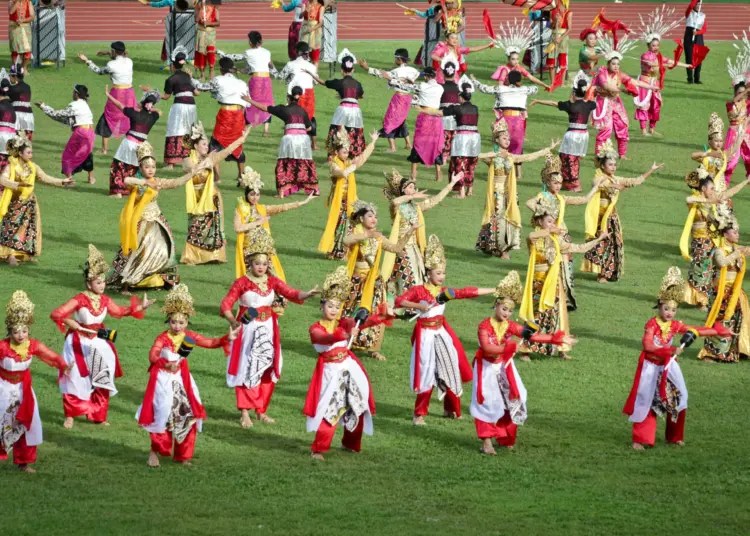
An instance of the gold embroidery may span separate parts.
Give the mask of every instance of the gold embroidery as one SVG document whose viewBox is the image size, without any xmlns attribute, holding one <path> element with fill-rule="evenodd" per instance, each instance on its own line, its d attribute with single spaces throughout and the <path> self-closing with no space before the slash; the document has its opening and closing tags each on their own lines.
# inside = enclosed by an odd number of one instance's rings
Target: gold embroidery
<svg viewBox="0 0 750 536">
<path fill-rule="evenodd" d="M 660 318 L 656 317 L 655 320 L 661 331 L 661 338 L 665 340 L 670 331 L 672 322 L 670 321 L 662 321 Z"/>
<path fill-rule="evenodd" d="M 101 297 L 102 296 L 90 291 L 85 291 L 84 293 L 89 299 L 94 309 L 92 313 L 95 311 L 100 312 L 101 301 Z"/>
<path fill-rule="evenodd" d="M 328 333 L 333 333 L 336 328 L 338 324 L 338 321 L 334 319 L 335 320 L 320 320 L 319 323 Z"/>
<path fill-rule="evenodd" d="M 507 320 L 502 322 L 495 319 L 491 317 L 490 322 L 493 328 L 495 335 L 497 338 L 498 344 L 502 342 L 505 335 L 509 326 Z"/>
<path fill-rule="evenodd" d="M 256 284 L 260 290 L 264 293 L 268 291 L 268 276 L 264 275 L 259 277 L 253 276 L 250 272 L 246 276 L 249 280 Z"/>
<path fill-rule="evenodd" d="M 10 343 L 10 347 L 16 354 L 20 356 L 22 361 L 24 361 L 30 358 L 29 354 L 30 340 L 27 340 L 22 343 L 19 346 L 12 342 Z"/>
<path fill-rule="evenodd" d="M 433 285 L 429 283 L 425 283 L 424 286 L 430 293 L 433 297 L 437 297 L 438 294 L 442 291 L 442 287 L 440 286 Z"/>
</svg>

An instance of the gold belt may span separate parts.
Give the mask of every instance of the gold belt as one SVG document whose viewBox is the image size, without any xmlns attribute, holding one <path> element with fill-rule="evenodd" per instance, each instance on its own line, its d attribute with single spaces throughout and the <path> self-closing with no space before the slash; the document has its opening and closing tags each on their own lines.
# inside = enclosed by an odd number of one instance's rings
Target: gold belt
<svg viewBox="0 0 750 536">
<path fill-rule="evenodd" d="M 439 110 L 438 108 L 425 107 L 421 107 L 423 108 L 423 110 L 435 112 Z"/>
<path fill-rule="evenodd" d="M 112 88 L 123 89 L 128 89 L 132 88 L 132 84 L 113 84 Z"/>
<path fill-rule="evenodd" d="M 324 357 L 325 362 L 340 362 L 347 358 L 349 355 L 347 351 L 342 351 L 330 357 Z"/>
<path fill-rule="evenodd" d="M 270 73 L 268 72 L 255 72 L 250 76 L 257 77 L 270 77 Z"/>
<path fill-rule="evenodd" d="M 85 125 L 78 125 L 74 127 L 88 130 L 93 130 L 94 126 L 91 124 L 87 124 Z"/>
<path fill-rule="evenodd" d="M 241 105 L 231 104 L 224 104 L 220 105 L 220 110 L 232 111 L 236 111 L 244 109 L 245 108 Z"/>
<path fill-rule="evenodd" d="M 523 112 L 516 110 L 503 110 L 502 112 L 504 117 L 515 117 L 522 116 Z"/>
</svg>

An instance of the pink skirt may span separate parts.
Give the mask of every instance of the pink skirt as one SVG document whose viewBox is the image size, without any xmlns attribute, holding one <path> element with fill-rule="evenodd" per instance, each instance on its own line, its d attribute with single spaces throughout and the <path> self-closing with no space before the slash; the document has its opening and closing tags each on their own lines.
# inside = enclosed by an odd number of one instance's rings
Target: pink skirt
<svg viewBox="0 0 750 536">
<path fill-rule="evenodd" d="M 416 122 L 413 148 L 426 166 L 432 166 L 442 149 L 444 140 L 442 117 L 436 116 L 431 116 L 421 113 L 417 117 Z"/>
<path fill-rule="evenodd" d="M 248 85 L 250 98 L 264 105 L 271 106 L 274 104 L 272 86 L 270 77 L 255 76 L 251 76 Z M 271 117 L 269 113 L 263 111 L 253 106 L 249 106 L 245 111 L 246 122 L 252 126 L 256 126 L 268 122 Z"/>
<path fill-rule="evenodd" d="M 504 118 L 508 126 L 508 130 L 510 137 L 510 143 L 509 150 L 511 154 L 519 155 L 523 153 L 523 148 L 526 129 L 526 118 L 520 115 L 516 115 L 514 116 L 505 116 Z"/>
<path fill-rule="evenodd" d="M 125 116 L 123 112 L 108 99 L 104 109 L 104 116 L 108 126 L 112 133 L 112 137 L 119 138 L 126 134 L 130 127 L 130 120 Z M 132 87 L 127 89 L 114 87 L 110 89 L 110 95 L 119 101 L 125 108 L 130 107 L 134 107 L 136 103 L 135 93 Z"/>
<path fill-rule="evenodd" d="M 408 116 L 411 105 L 411 95 L 407 94 L 395 93 L 391 99 L 383 121 L 383 131 L 388 134 L 395 130 L 404 123 Z"/>
<path fill-rule="evenodd" d="M 62 157 L 62 173 L 67 176 L 75 171 L 88 157 L 93 152 L 96 135 L 93 129 L 89 128 L 81 128 L 75 127 L 65 147 Z"/>
</svg>

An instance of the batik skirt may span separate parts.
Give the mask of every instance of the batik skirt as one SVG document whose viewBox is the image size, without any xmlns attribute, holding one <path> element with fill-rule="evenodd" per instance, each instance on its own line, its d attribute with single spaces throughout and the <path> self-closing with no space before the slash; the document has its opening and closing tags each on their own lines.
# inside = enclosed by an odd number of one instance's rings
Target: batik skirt
<svg viewBox="0 0 750 536">
<path fill-rule="evenodd" d="M 691 242 L 690 249 L 691 261 L 687 279 L 688 285 L 686 286 L 684 299 L 688 304 L 702 307 L 707 306 L 709 299 L 709 295 L 713 286 L 714 272 L 712 258 L 712 252 L 714 248 L 714 242 L 709 238 L 699 238 L 693 237 Z"/>
<path fill-rule="evenodd" d="M 567 316 L 567 310 L 561 312 L 561 299 L 560 284 L 559 280 L 556 293 L 554 306 L 538 313 L 538 306 L 542 290 L 545 280 L 535 278 L 533 284 L 533 301 L 535 314 L 534 319 L 538 326 L 538 333 L 551 335 L 566 328 L 564 320 Z M 542 355 L 553 356 L 557 355 L 561 351 L 567 350 L 565 348 L 549 344 L 535 343 L 531 342 L 523 345 L 521 351 L 525 353 L 533 353 Z"/>
<path fill-rule="evenodd" d="M 344 258 L 348 247 L 344 244 L 344 240 L 347 235 L 352 232 L 352 224 L 347 213 L 347 202 L 346 195 L 344 195 L 339 209 L 339 213 L 336 224 L 334 236 L 334 243 L 331 252 L 327 254 L 327 258 L 331 260 L 338 260 Z"/>
<path fill-rule="evenodd" d="M 502 255 L 511 251 L 520 249 L 521 239 L 521 227 L 512 224 L 505 217 L 505 213 L 507 209 L 507 203 L 505 191 L 497 191 L 494 193 L 495 209 L 491 212 L 490 221 L 481 227 L 476 244 L 475 249 L 483 252 L 488 255 L 500 257 Z"/>
<path fill-rule="evenodd" d="M 355 339 L 352 346 L 353 350 L 376 352 L 380 350 L 384 334 L 384 325 L 378 325 L 360 331 L 359 335 Z M 349 317 L 354 315 L 360 305 L 363 289 L 369 272 L 360 273 L 355 271 L 351 281 L 352 284 L 350 294 L 343 308 L 342 317 Z M 379 274 L 375 283 L 374 295 L 371 310 L 375 310 L 377 307 L 386 302 L 386 293 L 385 284 Z"/>
<path fill-rule="evenodd" d="M 722 325 L 738 335 L 729 338 L 717 337 L 705 337 L 704 346 L 698 355 L 698 359 L 711 359 L 716 361 L 733 363 L 750 356 L 750 321 L 747 296 L 744 290 L 740 290 L 740 295 L 736 305 L 735 311 L 731 318 L 726 319 L 725 314 L 728 303 L 732 294 L 732 283 L 727 283 L 718 317 Z M 716 289 L 711 290 L 709 307 L 711 307 L 716 297 Z"/>
<path fill-rule="evenodd" d="M 405 249 L 400 253 L 396 254 L 393 270 L 389 279 L 386 283 L 387 297 L 389 305 L 393 306 L 395 302 L 395 298 L 403 294 L 412 287 L 424 284 L 424 277 L 425 269 L 423 256 L 419 247 L 415 240 L 405 246 Z"/>
<path fill-rule="evenodd" d="M 288 131 L 282 138 L 280 145 L 275 171 L 277 192 L 280 197 L 285 197 L 302 190 L 307 194 L 319 195 L 316 167 L 313 159 L 310 138 L 305 130 L 300 130 L 294 131 Z"/>
<path fill-rule="evenodd" d="M 358 156 L 365 150 L 366 144 L 364 134 L 362 113 L 358 105 L 351 103 L 345 102 L 340 104 L 334 113 L 329 129 L 326 145 L 329 156 L 332 156 L 336 153 L 334 141 L 342 125 L 348 134 L 350 143 L 349 158 L 354 158 Z"/>
<path fill-rule="evenodd" d="M 41 254 L 42 244 L 41 218 L 36 197 L 32 194 L 27 200 L 16 198 L 11 200 L 6 214 L 0 223 L 0 259 L 4 260 L 12 256 L 21 261 L 28 261 Z"/>
<path fill-rule="evenodd" d="M 611 215 L 607 224 L 607 231 L 611 235 L 600 242 L 591 250 L 585 253 L 581 270 L 585 272 L 597 274 L 608 281 L 613 282 L 617 281 L 621 278 L 624 271 L 624 246 L 619 217 L 616 212 Z"/>
<path fill-rule="evenodd" d="M 174 103 L 170 109 L 166 130 L 166 136 L 164 152 L 164 160 L 165 164 L 179 164 L 190 155 L 190 149 L 183 146 L 183 136 L 191 131 L 191 126 L 197 123 L 197 108 L 195 104 Z"/>
<path fill-rule="evenodd" d="M 221 194 L 217 190 L 212 199 L 217 210 L 198 215 L 194 214 L 188 214 L 188 227 L 186 244 L 180 260 L 180 264 L 193 265 L 212 263 L 226 263 L 226 240 L 223 228 L 222 214 L 223 210 Z"/>
</svg>

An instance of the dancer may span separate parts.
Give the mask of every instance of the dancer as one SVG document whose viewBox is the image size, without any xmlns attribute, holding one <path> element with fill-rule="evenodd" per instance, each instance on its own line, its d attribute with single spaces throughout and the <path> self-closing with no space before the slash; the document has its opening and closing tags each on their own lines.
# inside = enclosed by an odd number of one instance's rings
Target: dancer
<svg viewBox="0 0 750 536">
<path fill-rule="evenodd" d="M 685 12 L 686 24 L 683 40 L 685 51 L 686 62 L 692 65 L 693 57 L 693 51 L 694 45 L 704 46 L 704 36 L 707 27 L 705 19 L 705 13 L 702 12 L 702 0 L 691 0 Z M 696 68 L 687 67 L 687 84 L 702 84 L 700 78 L 702 66 L 699 64 Z"/>
<path fill-rule="evenodd" d="M 606 239 L 598 242 L 596 248 L 586 253 L 581 271 L 596 274 L 598 283 L 617 282 L 624 274 L 624 251 L 622 230 L 617 208 L 620 191 L 640 185 L 655 171 L 664 167 L 663 164 L 653 164 L 649 170 L 636 178 L 622 178 L 616 176 L 618 154 L 609 138 L 597 152 L 595 162 L 597 167 L 594 178 L 598 183 L 598 191 L 587 204 L 585 215 L 585 234 L 588 240 L 606 235 Z"/>
<path fill-rule="evenodd" d="M 455 60 L 450 56 L 445 58 L 438 72 L 443 74 L 444 80 L 441 84 L 443 89 L 443 92 L 440 98 L 440 110 L 460 105 L 461 101 L 460 95 L 461 89 L 456 79 L 457 67 Z M 457 120 L 455 116 L 451 115 L 442 115 L 443 137 L 442 146 L 439 158 L 435 161 L 435 177 L 438 182 L 442 181 L 442 167 L 446 162 L 450 162 L 452 145 L 456 133 L 457 125 Z M 419 111 L 428 115 L 435 112 L 424 108 Z M 461 80 L 467 80 L 464 76 Z"/>
<path fill-rule="evenodd" d="M 354 223 L 353 219 L 354 205 L 358 199 L 355 172 L 363 166 L 372 154 L 379 136 L 378 131 L 373 131 L 370 135 L 371 142 L 366 146 L 364 151 L 357 157 L 349 160 L 350 139 L 345 130 L 341 129 L 332 143 L 335 153 L 329 164 L 329 171 L 332 182 L 332 186 L 326 205 L 330 207 L 324 231 L 318 246 L 318 251 L 325 254 L 331 260 L 341 259 L 345 256 L 346 250 L 345 239 L 352 230 Z"/>
<path fill-rule="evenodd" d="M 518 203 L 517 183 L 515 162 L 529 162 L 546 155 L 560 143 L 555 141 L 547 148 L 530 154 L 515 156 L 509 152 L 511 141 L 506 121 L 502 118 L 493 125 L 493 144 L 496 152 L 479 154 L 479 159 L 489 166 L 487 188 L 483 218 L 475 249 L 489 255 L 510 259 L 510 251 L 520 249 L 521 237 L 521 219 Z"/>
<path fill-rule="evenodd" d="M 10 101 L 12 87 L 10 81 L 3 78 L 0 82 L 0 172 L 8 163 L 7 142 L 17 135 L 17 115 L 11 99 Z"/>
<path fill-rule="evenodd" d="M 29 329 L 34 322 L 34 305 L 24 291 L 16 290 L 6 307 L 5 323 L 8 336 L 0 341 L 0 409 L 2 416 L 0 442 L 0 460 L 8 460 L 8 451 L 13 450 L 13 461 L 22 472 L 33 473 L 37 472 L 30 465 L 36 462 L 37 447 L 42 443 L 42 427 L 37 400 L 32 385 L 31 368 L 32 358 L 36 357 L 46 364 L 59 370 L 61 376 L 68 375 L 72 366 L 67 364 L 64 359 L 46 346 L 40 340 L 30 338 Z"/>
<path fill-rule="evenodd" d="M 317 67 L 320 57 L 320 50 L 322 42 L 323 24 L 323 19 L 325 0 L 308 0 L 306 5 L 302 27 L 300 35 L 300 41 L 308 45 L 311 62 Z"/>
<path fill-rule="evenodd" d="M 178 179 L 162 179 L 156 177 L 156 158 L 152 147 L 149 142 L 145 142 L 137 148 L 137 156 L 142 178 L 128 177 L 124 182 L 132 188 L 128 200 L 121 213 L 119 223 L 121 245 L 112 264 L 112 268 L 106 279 L 106 285 L 119 289 L 123 295 L 130 295 L 130 289 L 173 288 L 179 281 L 175 256 L 175 241 L 170 227 L 157 203 L 157 198 L 161 190 L 175 189 L 185 184 L 204 168 L 203 162 Z"/>
<path fill-rule="evenodd" d="M 291 96 L 295 87 L 301 88 L 303 92 L 302 96 L 298 100 L 298 104 L 306 111 L 311 123 L 311 129 L 307 132 L 311 140 L 312 150 L 317 150 L 317 125 L 315 117 L 315 97 L 314 88 L 315 80 L 310 73 L 317 73 L 317 67 L 310 62 L 310 50 L 308 45 L 304 42 L 297 43 L 297 58 L 287 63 L 280 73 L 271 73 L 287 83 L 287 96 Z"/>
<path fill-rule="evenodd" d="M 22 67 L 25 72 L 32 57 L 32 33 L 31 24 L 35 17 L 35 10 L 31 0 L 9 0 L 8 8 L 9 18 L 9 42 L 11 54 L 11 63 L 16 64 L 20 56 L 22 63 Z"/>
<path fill-rule="evenodd" d="M 524 68 L 520 61 L 523 52 L 530 47 L 534 39 L 533 31 L 529 23 L 525 21 L 519 23 L 515 18 L 512 24 L 509 20 L 505 25 L 501 25 L 499 31 L 499 37 L 494 40 L 496 48 L 500 48 L 505 52 L 507 59 L 506 65 L 498 66 L 491 79 L 496 80 L 499 85 L 510 85 L 508 78 L 510 72 L 516 71 L 533 83 L 549 89 L 548 85 L 535 77 Z"/>
<path fill-rule="evenodd" d="M 310 194 L 305 200 L 296 202 L 277 205 L 265 205 L 260 203 L 261 190 L 263 186 L 260 174 L 251 168 L 246 166 L 239 181 L 239 186 L 244 189 L 244 196 L 237 199 L 238 203 L 235 213 L 233 226 L 237 237 L 235 261 L 235 275 L 237 279 L 247 274 L 247 267 L 245 263 L 244 245 L 249 239 L 249 233 L 252 229 L 261 226 L 270 234 L 271 232 L 269 220 L 273 216 L 302 207 L 311 201 L 316 195 Z M 284 282 L 286 281 L 285 275 L 278 256 L 274 253 L 270 257 L 270 273 Z"/>
<path fill-rule="evenodd" d="M 183 146 L 191 148 L 190 156 L 183 161 L 184 172 L 199 169 L 186 184 L 186 208 L 188 220 L 188 229 L 186 243 L 180 260 L 181 264 L 192 265 L 226 262 L 226 240 L 223 221 L 223 199 L 214 179 L 215 170 L 225 158 L 244 143 L 249 133 L 250 127 L 245 128 L 240 137 L 224 149 L 217 151 L 209 150 L 209 144 L 201 123 L 192 127 L 190 134 L 185 136 Z"/>
<path fill-rule="evenodd" d="M 568 67 L 568 55 L 569 35 L 572 24 L 572 12 L 569 8 L 569 0 L 561 0 L 559 6 L 550 12 L 550 27 L 552 31 L 550 44 L 546 48 L 547 57 L 545 66 L 549 72 L 552 87 L 560 87 L 566 79 L 566 74 Z"/>
<path fill-rule="evenodd" d="M 200 393 L 189 368 L 188 357 L 195 346 L 213 349 L 224 348 L 226 354 L 228 344 L 236 338 L 237 330 L 231 328 L 229 334 L 219 338 L 209 338 L 187 329 L 190 317 L 195 314 L 193 299 L 186 284 L 179 284 L 167 294 L 162 312 L 167 315 L 168 330 L 157 336 L 149 352 L 149 379 L 142 403 L 135 415 L 138 424 L 149 433 L 151 445 L 147 464 L 151 467 L 160 467 L 159 456 L 173 456 L 173 461 L 189 466 L 193 456 L 197 432 L 201 432 L 206 413 L 200 397 Z"/>
<path fill-rule="evenodd" d="M 462 415 L 460 401 L 463 390 L 462 384 L 472 380 L 471 368 L 460 341 L 444 317 L 447 300 L 466 299 L 492 294 L 495 289 L 470 287 L 460 288 L 449 288 L 444 285 L 447 263 L 443 247 L 436 235 L 430 235 L 424 257 L 425 276 L 424 284 L 412 288 L 395 299 L 395 306 L 419 311 L 412 337 L 412 348 L 410 370 L 410 385 L 417 395 L 413 417 L 413 425 L 425 425 L 424 416 L 428 414 L 430 399 L 434 388 L 438 387 L 438 399 L 444 401 L 444 417 L 460 419 Z"/>
<path fill-rule="evenodd" d="M 193 86 L 202 91 L 210 91 L 213 98 L 217 100 L 220 106 L 216 116 L 214 128 L 209 146 L 212 151 L 220 151 L 234 144 L 234 149 L 224 160 L 233 161 L 237 164 L 237 178 L 241 175 L 243 165 L 246 159 L 242 145 L 237 145 L 233 143 L 242 137 L 245 127 L 245 110 L 248 105 L 245 97 L 248 97 L 248 88 L 243 81 L 234 76 L 236 71 L 233 60 L 227 57 L 222 57 L 219 61 L 221 75 L 206 82 L 200 82 L 193 80 Z M 220 183 L 220 161 L 217 161 L 214 170 L 216 182 Z"/>
<path fill-rule="evenodd" d="M 741 157 L 744 163 L 746 174 L 750 174 L 750 133 L 747 127 L 748 117 L 750 109 L 749 91 L 747 87 L 746 73 L 750 72 L 750 49 L 743 53 L 739 53 L 734 64 L 727 60 L 734 91 L 734 98 L 726 103 L 726 108 L 729 121 L 729 127 L 723 149 L 728 150 L 734 146 L 738 137 L 742 139 L 740 151 L 728 161 L 725 172 L 726 184 L 729 185 L 734 171 Z"/>
<path fill-rule="evenodd" d="M 147 139 L 150 131 L 161 115 L 161 111 L 153 107 L 159 102 L 160 96 L 159 90 L 146 89 L 137 108 L 126 107 L 110 94 L 108 86 L 105 86 L 105 96 L 128 118 L 130 126 L 114 157 L 110 168 L 109 195 L 113 197 L 119 198 L 130 193 L 124 181 L 125 177 L 134 176 L 138 170 L 138 163 L 136 155 L 137 148 Z"/>
<path fill-rule="evenodd" d="M 129 307 L 121 307 L 104 293 L 106 288 L 105 276 L 110 267 L 95 246 L 89 244 L 88 257 L 83 267 L 83 273 L 86 291 L 78 294 L 53 311 L 50 317 L 61 332 L 66 333 L 62 355 L 67 364 L 72 366 L 69 374 L 59 380 L 65 418 L 63 426 L 67 429 L 73 428 L 75 417 L 83 416 L 94 423 L 108 426 L 107 417 L 110 397 L 117 394 L 115 379 L 122 376 L 119 358 L 112 339 L 113 330 L 107 330 L 104 322 L 107 315 L 117 319 L 129 316 L 141 320 L 145 312 L 156 301 L 147 299 L 145 293 L 142 301 L 132 296 Z"/>
<path fill-rule="evenodd" d="M 583 71 L 579 71 L 573 81 L 572 100 L 563 101 L 533 100 L 528 107 L 538 104 L 554 107 L 568 114 L 568 128 L 562 139 L 559 155 L 562 165 L 562 188 L 567 191 L 578 192 L 582 190 L 579 180 L 581 158 L 586 156 L 589 141 L 588 124 L 591 113 L 596 110 L 596 102 L 586 100 L 586 93 L 591 81 Z"/>
<path fill-rule="evenodd" d="M 321 294 L 321 319 L 309 327 L 310 339 L 318 357 L 305 401 L 303 412 L 307 418 L 307 432 L 317 432 L 311 447 L 312 459 L 324 460 L 323 453 L 328 452 L 339 421 L 344 425 L 342 448 L 354 452 L 360 452 L 362 433 L 373 435 L 372 416 L 376 410 L 369 379 L 363 365 L 352 351 L 348 349 L 347 341 L 357 337 L 361 330 L 377 327 L 390 326 L 390 320 L 386 317 L 376 314 L 369 315 L 366 321 L 360 324 L 354 318 L 341 318 L 342 305 L 350 297 L 351 283 L 346 267 L 341 266 L 326 277 Z"/>
<path fill-rule="evenodd" d="M 587 28 L 581 31 L 580 38 L 582 45 L 579 54 L 579 68 L 585 73 L 587 77 L 592 78 L 596 75 L 598 60 L 604 56 L 596 49 L 597 41 L 597 31 L 592 28 Z"/>
<path fill-rule="evenodd" d="M 301 190 L 310 195 L 319 195 L 316 165 L 313 159 L 310 132 L 313 128 L 313 124 L 304 108 L 300 104 L 304 94 L 300 86 L 293 87 L 287 97 L 288 105 L 267 106 L 250 98 L 244 99 L 254 107 L 278 117 L 284 122 L 284 135 L 281 140 L 275 169 L 277 196 L 281 198 L 294 194 Z"/>
<path fill-rule="evenodd" d="M 481 51 L 496 46 L 492 41 L 484 45 L 473 47 L 466 47 L 460 45 L 458 33 L 452 32 L 448 30 L 445 35 L 445 40 L 437 44 L 433 50 L 431 56 L 433 68 L 437 70 L 437 80 L 441 85 L 445 80 L 441 68 L 446 61 L 454 62 L 458 76 L 462 75 L 468 68 L 465 57 L 468 54 Z"/>
<path fill-rule="evenodd" d="M 561 331 L 551 334 L 534 333 L 528 337 L 527 328 L 511 320 L 516 304 L 522 300 L 523 290 L 518 272 L 510 271 L 494 290 L 494 315 L 482 321 L 478 328 L 479 346 L 473 364 L 473 386 L 470 412 L 473 418 L 478 438 L 482 441 L 481 453 L 489 455 L 497 455 L 492 443 L 493 437 L 499 446 L 512 450 L 515 445 L 518 425 L 523 425 L 527 417 L 527 392 L 513 358 L 518 346 L 514 338 L 528 340 L 536 344 L 547 344 L 572 346 L 577 340 Z"/>
<path fill-rule="evenodd" d="M 221 4 L 221 0 L 198 0 L 194 9 L 197 28 L 195 47 L 195 54 L 194 63 L 200 74 L 200 81 L 205 80 L 205 70 L 207 65 L 209 69 L 209 80 L 214 79 L 214 68 L 216 60 L 216 30 L 220 25 L 220 20 L 219 7 Z"/>
<path fill-rule="evenodd" d="M 425 264 L 425 250 L 428 245 L 423 213 L 433 208 L 442 202 L 448 194 L 462 179 L 461 173 L 452 175 L 451 181 L 437 195 L 430 197 L 423 191 L 417 191 L 415 181 L 409 178 L 405 178 L 394 168 L 391 173 L 384 172 L 386 186 L 383 191 L 390 204 L 390 212 L 393 221 L 389 240 L 395 243 L 403 236 L 409 234 L 405 249 L 399 254 L 388 252 L 384 253 L 381 274 L 386 284 L 388 303 L 392 307 L 396 296 L 402 295 L 413 287 L 424 284 Z M 416 233 L 409 233 L 414 226 L 418 229 Z"/>
<path fill-rule="evenodd" d="M 9 99 L 16 113 L 16 131 L 20 134 L 25 135 L 28 139 L 33 141 L 33 136 L 35 125 L 33 111 L 31 104 L 32 91 L 29 85 L 24 80 L 25 72 L 22 66 L 16 63 L 12 65 L 10 72 L 10 78 L 12 85 L 9 94 Z"/>
<path fill-rule="evenodd" d="M 546 197 L 537 198 L 530 223 L 536 229 L 527 236 L 527 244 L 529 251 L 529 258 L 523 296 L 520 307 L 519 317 L 530 325 L 537 326 L 540 334 L 554 334 L 561 331 L 570 337 L 564 263 L 562 257 L 575 253 L 586 253 L 606 239 L 608 235 L 604 234 L 582 245 L 561 241 L 560 231 L 555 224 L 559 217 L 558 206 Z M 522 360 L 529 360 L 529 353 L 558 357 L 565 360 L 569 359 L 570 344 L 564 342 L 560 345 L 531 341 L 526 341 L 519 350 L 524 353 Z"/>
<path fill-rule="evenodd" d="M 733 144 L 727 151 L 721 148 L 726 146 L 724 139 L 724 123 L 717 113 L 713 112 L 709 118 L 708 131 L 708 144 L 709 150 L 705 151 L 699 151 L 692 153 L 691 158 L 695 161 L 699 162 L 714 179 L 714 186 L 717 194 L 725 191 L 729 183 L 725 176 L 725 172 L 729 162 L 738 157 L 738 155 L 744 142 L 744 136 L 734 136 Z M 741 124 L 746 128 L 748 120 L 746 117 Z M 727 205 L 727 209 L 731 211 L 731 206 Z"/>
<path fill-rule="evenodd" d="M 28 262 L 41 255 L 42 245 L 41 215 L 35 192 L 35 183 L 37 179 L 46 184 L 61 187 L 75 186 L 75 182 L 69 179 L 57 179 L 46 174 L 41 167 L 32 162 L 33 152 L 31 142 L 24 137 L 18 136 L 8 141 L 7 148 L 9 159 L 7 165 L 0 174 L 0 185 L 3 189 L 0 201 L 0 261 L 4 260 L 13 267 L 20 262 Z"/>
<path fill-rule="evenodd" d="M 110 94 L 126 108 L 133 108 L 136 102 L 135 93 L 133 87 L 133 62 L 127 55 L 125 44 L 121 41 L 116 41 L 111 44 L 110 51 L 99 51 L 97 55 L 109 55 L 112 59 L 102 69 L 80 52 L 78 57 L 95 73 L 99 75 L 109 74 L 112 87 Z M 106 104 L 102 115 L 97 123 L 95 134 L 102 137 L 102 145 L 101 154 L 107 154 L 110 136 L 118 139 L 126 134 L 129 129 L 130 121 L 121 110 L 116 107 L 113 101 L 108 100 Z"/>
<path fill-rule="evenodd" d="M 93 115 L 88 104 L 89 93 L 86 86 L 78 84 L 73 87 L 73 101 L 64 109 L 56 110 L 41 101 L 35 103 L 45 114 L 54 120 L 69 126 L 73 130 L 62 154 L 62 173 L 68 180 L 72 180 L 73 175 L 82 171 L 87 172 L 89 184 L 95 184 L 93 151 L 96 137 L 93 122 Z"/>
<path fill-rule="evenodd" d="M 257 31 L 252 31 L 248 33 L 249 48 L 242 54 L 226 54 L 222 51 L 218 51 L 219 56 L 228 57 L 235 61 L 246 60 L 247 69 L 251 76 L 248 85 L 249 98 L 267 107 L 274 106 L 273 93 L 270 77 L 270 71 L 275 69 L 271 59 L 271 53 L 263 47 L 263 38 L 261 33 Z M 253 127 L 263 124 L 264 136 L 268 136 L 268 131 L 272 115 L 256 107 L 248 107 L 245 111 L 245 119 L 247 124 Z"/>
<path fill-rule="evenodd" d="M 289 27 L 287 48 L 289 60 L 295 60 L 297 57 L 296 47 L 300 39 L 302 25 L 304 20 L 304 16 L 306 11 L 307 0 L 292 0 L 289 2 L 282 2 L 281 9 L 285 12 L 293 12 L 293 20 Z"/>
<path fill-rule="evenodd" d="M 191 132 L 191 127 L 198 122 L 196 104 L 194 98 L 199 92 L 193 87 L 191 73 L 185 66 L 187 59 L 187 50 L 181 46 L 177 46 L 173 51 L 171 61 L 171 75 L 165 82 L 162 99 L 167 100 L 174 95 L 174 103 L 170 109 L 167 121 L 164 154 L 164 162 L 169 170 L 176 164 L 180 164 L 190 153 L 190 149 L 183 146 L 183 137 Z"/>
<path fill-rule="evenodd" d="M 742 287 L 746 266 L 746 257 L 750 252 L 750 248 L 739 245 L 739 225 L 734 215 L 720 212 L 710 225 L 715 229 L 714 237 L 716 246 L 712 253 L 713 271 L 714 276 L 713 285 L 710 291 L 709 312 L 705 325 L 709 327 L 719 323 L 731 332 L 719 334 L 715 337 L 707 337 L 697 358 L 704 360 L 731 363 L 750 357 L 750 309 L 747 296 Z"/>
<path fill-rule="evenodd" d="M 407 92 L 396 90 L 390 101 L 383 120 L 383 127 L 379 132 L 380 136 L 388 140 L 389 146 L 388 152 L 396 152 L 395 138 L 405 138 L 405 148 L 409 151 L 412 147 L 408 127 L 406 123 L 411 104 L 411 96 Z M 410 60 L 408 50 L 404 48 L 400 48 L 395 51 L 395 58 L 396 68 L 388 71 L 370 68 L 364 58 L 358 61 L 359 65 L 370 74 L 378 78 L 383 78 L 389 81 L 398 80 L 410 84 L 414 84 L 419 76 L 418 70 L 408 65 Z"/>
<path fill-rule="evenodd" d="M 347 268 L 352 287 L 343 307 L 342 317 L 358 315 L 361 308 L 372 314 L 383 315 L 385 310 L 392 317 L 392 313 L 388 311 L 385 284 L 381 274 L 381 261 L 384 251 L 401 254 L 412 234 L 417 230 L 415 226 L 395 243 L 383 237 L 377 229 L 378 221 L 376 207 L 372 204 L 358 199 L 354 204 L 351 220 L 354 227 L 344 240 L 344 244 L 348 247 Z M 352 348 L 367 352 L 370 357 L 377 360 L 386 360 L 385 356 L 380 353 L 384 332 L 381 325 L 359 330 L 352 342 Z"/>
<path fill-rule="evenodd" d="M 632 449 L 639 450 L 654 446 L 658 415 L 666 418 L 666 442 L 684 447 L 684 429 L 688 398 L 687 388 L 677 358 L 697 337 L 722 336 L 732 336 L 731 331 L 718 322 L 712 328 L 693 326 L 682 323 L 675 318 L 686 286 L 678 267 L 671 267 L 662 281 L 656 304 L 657 314 L 646 323 L 642 341 L 643 349 L 640 356 L 632 388 L 623 410 L 632 424 Z M 682 335 L 676 347 L 678 335 Z"/>
<path fill-rule="evenodd" d="M 716 193 L 713 177 L 701 166 L 688 174 L 685 179 L 692 192 L 687 201 L 689 212 L 680 241 L 680 248 L 683 258 L 691 263 L 683 301 L 691 305 L 699 306 L 702 311 L 708 311 L 709 294 L 712 287 L 714 276 L 712 257 L 715 245 L 709 231 L 709 222 L 717 219 L 719 210 L 727 213 L 731 210 L 728 201 L 749 183 L 743 181 L 727 191 Z"/>
</svg>

